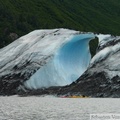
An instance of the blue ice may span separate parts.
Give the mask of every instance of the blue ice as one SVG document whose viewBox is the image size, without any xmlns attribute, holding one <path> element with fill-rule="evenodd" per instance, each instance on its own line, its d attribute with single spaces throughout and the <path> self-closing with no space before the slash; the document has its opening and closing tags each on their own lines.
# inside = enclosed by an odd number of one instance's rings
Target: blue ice
<svg viewBox="0 0 120 120">
<path fill-rule="evenodd" d="M 35 73 L 30 79 L 25 82 L 25 86 L 30 89 L 47 88 L 53 86 L 62 86 L 70 84 L 74 81 L 78 79 L 85 71 L 88 68 L 91 57 L 89 49 L 89 41 L 95 38 L 95 35 L 91 33 L 89 34 L 85 34 L 75 35 L 66 43 L 62 45 L 61 46 L 55 53 L 55 54 L 52 59 Z"/>
</svg>

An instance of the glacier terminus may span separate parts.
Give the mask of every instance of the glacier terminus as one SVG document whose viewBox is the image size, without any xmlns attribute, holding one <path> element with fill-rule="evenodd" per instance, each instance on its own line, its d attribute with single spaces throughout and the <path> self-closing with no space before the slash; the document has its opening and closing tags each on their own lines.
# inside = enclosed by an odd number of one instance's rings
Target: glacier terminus
<svg viewBox="0 0 120 120">
<path fill-rule="evenodd" d="M 119 50 L 119 42 L 120 36 L 115 36 L 100 34 L 95 34 L 91 32 L 84 33 L 78 31 L 60 28 L 61 29 L 54 29 L 36 30 L 26 35 L 21 37 L 12 43 L 5 47 L 0 50 L 0 78 L 0 94 L 17 94 L 17 90 L 25 90 L 23 91 L 29 90 L 46 89 L 50 87 L 59 87 L 77 84 L 77 87 L 88 80 L 84 78 L 88 75 L 93 76 L 99 73 L 104 72 L 106 79 L 112 79 L 120 73 L 114 70 L 110 71 L 109 67 L 116 68 L 119 70 L 119 66 L 114 61 L 114 67 L 111 63 L 117 56 L 119 59 L 119 54 L 117 54 Z M 99 43 L 96 55 L 91 59 L 91 55 L 89 47 L 89 42 L 97 37 L 99 39 Z M 73 91 L 78 92 L 83 87 L 79 87 L 77 90 L 72 87 Z M 94 77 L 91 77 L 91 84 L 94 80 Z M 70 92 L 68 91 L 63 89 L 63 93 Z M 89 83 L 85 83 L 84 88 Z M 108 60 L 109 65 L 106 64 Z M 110 59 L 106 59 L 108 56 Z M 87 94 L 84 91 L 83 94 Z M 112 57 L 114 53 L 114 58 Z M 117 55 L 115 58 L 115 54 Z"/>
</svg>

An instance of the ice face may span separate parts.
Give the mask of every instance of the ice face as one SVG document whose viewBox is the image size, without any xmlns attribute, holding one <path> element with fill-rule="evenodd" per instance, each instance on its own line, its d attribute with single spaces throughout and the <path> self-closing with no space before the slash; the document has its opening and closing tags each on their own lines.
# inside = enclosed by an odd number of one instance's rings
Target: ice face
<svg viewBox="0 0 120 120">
<path fill-rule="evenodd" d="M 17 75 L 19 78 L 19 75 L 24 77 L 23 78 L 26 80 L 29 79 L 29 75 L 33 75 L 34 71 L 38 70 L 39 68 L 45 64 L 45 62 L 48 62 L 49 57 L 51 57 L 54 53 L 61 45 L 69 40 L 74 34 L 78 34 L 79 32 L 80 31 L 76 31 L 67 29 L 64 29 L 60 28 L 62 29 L 37 30 L 33 31 L 26 35 L 21 37 L 7 46 L 1 49 L 0 50 L 0 79 L 3 75 L 4 77 L 8 76 L 12 76 Z M 13 69 L 16 68 L 18 69 Z M 27 64 L 28 63 L 30 64 Z"/>
<path fill-rule="evenodd" d="M 83 34 L 78 31 L 60 28 L 61 29 L 40 30 L 36 30 L 26 35 L 21 37 L 9 45 L 5 47 L 0 50 L 0 79 L 3 78 L 6 80 L 11 80 L 11 82 L 18 79 L 19 80 L 28 88 L 32 89 L 36 89 L 46 87 L 46 88 L 52 86 L 62 86 L 67 85 L 78 79 L 77 78 L 87 69 L 90 61 L 89 45 L 88 47 L 89 40 L 93 39 L 95 36 L 94 34 L 90 33 Z"/>
<path fill-rule="evenodd" d="M 89 45 L 88 45 L 90 40 L 95 38 L 95 35 L 93 34 L 82 34 L 80 35 L 75 35 L 72 37 L 65 43 L 61 45 L 60 45 L 59 49 L 58 49 L 50 60 L 34 74 L 30 77 L 31 78 L 24 83 L 24 84 L 27 88 L 31 89 L 46 88 L 52 86 L 63 86 L 71 83 L 79 78 L 80 74 L 81 76 L 87 68 L 89 64 L 91 57 L 89 50 Z"/>
</svg>

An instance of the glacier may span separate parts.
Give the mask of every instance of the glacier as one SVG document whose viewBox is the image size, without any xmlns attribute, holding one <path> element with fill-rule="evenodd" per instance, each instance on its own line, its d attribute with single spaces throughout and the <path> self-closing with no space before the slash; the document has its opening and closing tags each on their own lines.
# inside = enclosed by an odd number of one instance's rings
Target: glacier
<svg viewBox="0 0 120 120">
<path fill-rule="evenodd" d="M 49 61 L 34 74 L 30 77 L 31 78 L 24 83 L 24 84 L 27 88 L 31 89 L 46 88 L 53 86 L 61 86 L 68 85 L 79 78 L 80 75 L 82 75 L 89 65 L 89 64 L 91 57 L 89 50 L 89 41 L 95 38 L 95 35 L 90 33 L 91 34 L 81 34 L 73 35 L 68 41 L 61 45 L 59 49 L 57 49 L 55 53 Z"/>
<path fill-rule="evenodd" d="M 119 60 L 120 56 L 119 52 L 120 50 L 120 36 L 113 36 L 109 34 L 103 34 L 85 33 L 78 31 L 60 28 L 61 29 L 40 30 L 36 30 L 26 35 L 21 37 L 9 45 L 1 49 L 0 50 L 0 94 L 2 95 L 25 94 L 43 94 L 47 92 L 49 94 L 73 94 L 90 96 L 105 97 L 111 96 L 112 97 L 120 97 L 119 93 L 120 87 L 119 83 L 120 75 L 120 64 Z M 91 55 L 89 49 L 89 41 L 95 38 L 96 36 L 99 40 L 99 44 L 96 51 L 96 55 L 91 59 Z M 58 85 L 60 87 L 54 87 Z"/>
<path fill-rule="evenodd" d="M 89 41 L 95 38 L 96 35 L 92 33 L 85 33 L 78 31 L 60 28 L 58 29 L 51 29 L 37 30 L 33 31 L 28 34 L 21 37 L 12 43 L 5 47 L 1 49 L 0 50 L 0 94 L 2 93 L 6 94 L 9 93 L 13 94 L 16 93 L 15 89 L 22 89 L 23 87 L 28 89 L 32 89 L 47 88 L 53 86 L 61 86 L 68 85 L 73 82 L 77 80 L 84 72 L 88 67 L 91 59 L 91 57 L 89 49 Z"/>
</svg>

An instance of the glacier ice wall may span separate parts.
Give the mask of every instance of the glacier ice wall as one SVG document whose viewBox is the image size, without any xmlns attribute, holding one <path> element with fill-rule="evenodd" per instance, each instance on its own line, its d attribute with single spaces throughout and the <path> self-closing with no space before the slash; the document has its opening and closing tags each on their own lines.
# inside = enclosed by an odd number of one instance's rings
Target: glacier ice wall
<svg viewBox="0 0 120 120">
<path fill-rule="evenodd" d="M 89 40 L 93 39 L 96 36 L 92 33 L 82 33 L 78 31 L 60 28 L 60 29 L 41 30 L 37 30 L 33 31 L 26 35 L 21 37 L 12 43 L 5 47 L 1 49 L 0 50 L 0 91 L 3 91 L 3 87 L 5 92 L 6 91 L 17 88 L 22 85 L 30 89 L 36 89 L 45 87 L 56 86 L 60 86 L 67 85 L 71 83 L 77 79 L 87 68 L 89 64 L 90 60 L 89 45 L 88 47 Z"/>
<path fill-rule="evenodd" d="M 71 37 L 65 42 L 63 44 L 59 44 L 58 48 L 57 48 L 55 53 L 52 55 L 51 59 L 34 74 L 31 76 L 29 80 L 25 81 L 24 85 L 28 88 L 31 89 L 46 88 L 52 86 L 62 86 L 67 85 L 78 79 L 80 75 L 82 75 L 87 68 L 89 64 L 91 57 L 89 50 L 89 42 L 90 40 L 95 38 L 95 35 L 91 33 L 87 34 L 76 34 Z M 49 47 L 52 48 L 52 46 L 53 45 L 49 44 Z M 46 47 L 48 47 L 47 45 Z"/>
</svg>

